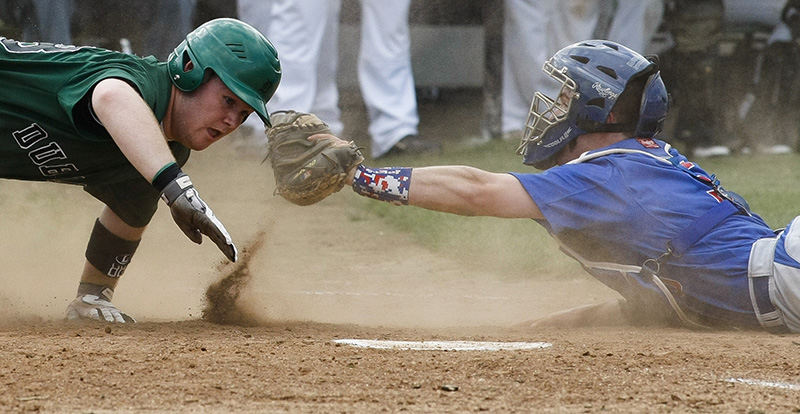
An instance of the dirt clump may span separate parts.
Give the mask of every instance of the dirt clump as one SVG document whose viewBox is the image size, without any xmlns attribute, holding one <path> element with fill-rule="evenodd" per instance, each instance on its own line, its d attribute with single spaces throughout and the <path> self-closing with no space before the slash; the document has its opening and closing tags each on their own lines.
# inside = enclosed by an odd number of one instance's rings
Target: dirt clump
<svg viewBox="0 0 800 414">
<path fill-rule="evenodd" d="M 224 263 L 219 266 L 218 270 L 222 277 L 208 287 L 205 293 L 205 306 L 202 312 L 202 319 L 214 323 L 225 325 L 250 326 L 256 326 L 260 324 L 260 318 L 243 308 L 238 301 L 241 293 L 249 283 L 251 276 L 249 265 L 251 259 L 263 245 L 265 237 L 265 232 L 259 232 L 251 243 L 242 249 L 241 256 L 236 263 Z"/>
</svg>

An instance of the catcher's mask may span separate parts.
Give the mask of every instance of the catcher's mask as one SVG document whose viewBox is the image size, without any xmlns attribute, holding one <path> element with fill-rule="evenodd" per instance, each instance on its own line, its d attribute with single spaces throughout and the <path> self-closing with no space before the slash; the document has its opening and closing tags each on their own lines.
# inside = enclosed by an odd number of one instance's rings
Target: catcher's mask
<svg viewBox="0 0 800 414">
<path fill-rule="evenodd" d="M 278 86 L 281 76 L 280 63 L 275 48 L 263 35 L 250 25 L 235 19 L 227 18 L 218 18 L 205 23 L 188 34 L 185 40 L 178 45 L 168 58 L 168 69 L 171 81 L 178 89 L 188 92 L 195 90 L 202 84 L 206 70 L 212 70 L 235 95 L 253 109 L 267 126 L 271 126 L 266 105 Z M 192 68 L 186 72 L 184 69 L 190 60 L 193 64 Z"/>
<path fill-rule="evenodd" d="M 603 40 L 588 40 L 564 47 L 544 63 L 542 70 L 561 85 L 559 94 L 555 100 L 537 91 L 532 101 L 524 133 L 517 151 L 523 158 L 524 163 L 540 169 L 546 169 L 553 165 L 553 157 L 570 142 L 581 135 L 593 132 L 613 132 L 636 131 L 636 136 L 651 137 L 660 132 L 668 107 L 668 95 L 659 74 L 656 63 L 628 48 L 614 42 Z M 643 94 L 638 122 L 630 123 L 606 123 L 609 115 L 618 99 L 630 82 L 644 76 L 648 77 Z"/>
</svg>

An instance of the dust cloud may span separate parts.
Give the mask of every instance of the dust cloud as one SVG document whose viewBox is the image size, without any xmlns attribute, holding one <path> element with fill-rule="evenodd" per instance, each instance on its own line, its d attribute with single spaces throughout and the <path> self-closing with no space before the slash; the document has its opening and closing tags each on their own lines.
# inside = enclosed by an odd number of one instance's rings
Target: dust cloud
<svg viewBox="0 0 800 414">
<path fill-rule="evenodd" d="M 327 323 L 403 327 L 508 326 L 569 307 L 604 301 L 615 294 L 590 278 L 557 281 L 529 279 L 509 281 L 507 276 L 476 267 L 455 257 L 437 254 L 421 246 L 404 233 L 385 227 L 379 219 L 352 207 L 347 198 L 358 196 L 349 191 L 342 191 L 315 205 L 303 207 L 294 206 L 278 197 L 270 197 L 262 206 L 271 220 L 264 243 L 247 259 L 246 274 L 228 271 L 218 274 L 218 279 L 237 278 L 248 283 L 236 287 L 237 300 L 234 308 L 248 315 L 247 322 L 292 321 L 310 321 Z"/>
<path fill-rule="evenodd" d="M 507 326 L 569 307 L 603 301 L 615 294 L 590 278 L 560 281 L 520 280 L 510 282 L 505 276 L 471 266 L 456 257 L 439 255 L 420 246 L 406 234 L 384 227 L 379 219 L 353 208 L 348 198 L 358 196 L 345 190 L 313 206 L 297 207 L 273 194 L 272 176 L 258 147 L 244 156 L 234 137 L 194 155 L 184 170 L 192 177 L 201 195 L 225 225 L 244 254 L 240 264 L 219 265 L 225 259 L 210 240 L 199 246 L 192 244 L 174 224 L 167 208 L 160 205 L 132 262 L 115 291 L 114 304 L 141 322 L 204 319 L 218 323 L 265 324 L 277 321 L 299 321 L 401 327 Z M 0 290 L 0 320 L 62 319 L 68 302 L 74 298 L 90 228 L 102 205 L 76 186 L 0 180 L 0 205 L 5 213 L 1 230 L 4 287 Z"/>
<path fill-rule="evenodd" d="M 77 187 L 45 183 L 31 183 L 7 180 L 0 180 L 0 208 L 3 212 L 0 222 L 0 256 L 3 286 L 0 290 L 0 320 L 9 323 L 16 321 L 24 322 L 33 320 L 62 318 L 67 305 L 75 295 L 82 266 L 85 247 L 95 218 L 102 207 Z"/>
</svg>

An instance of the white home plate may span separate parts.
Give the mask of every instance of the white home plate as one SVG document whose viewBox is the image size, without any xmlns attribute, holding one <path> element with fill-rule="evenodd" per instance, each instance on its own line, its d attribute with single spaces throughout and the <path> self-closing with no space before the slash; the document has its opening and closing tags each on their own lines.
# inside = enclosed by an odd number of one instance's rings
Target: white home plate
<svg viewBox="0 0 800 414">
<path fill-rule="evenodd" d="M 335 343 L 364 348 L 385 349 L 412 350 L 433 350 L 456 351 L 487 351 L 510 350 L 526 350 L 547 348 L 553 345 L 545 342 L 493 342 L 471 341 L 404 341 L 382 340 L 350 339 L 338 339 L 332 341 Z"/>
<path fill-rule="evenodd" d="M 760 380 L 753 379 L 739 378 L 730 378 L 725 381 L 733 383 L 740 383 L 749 385 L 753 385 L 772 388 L 776 388 L 794 390 L 800 390 L 800 384 L 796 384 L 781 382 L 776 382 Z"/>
</svg>

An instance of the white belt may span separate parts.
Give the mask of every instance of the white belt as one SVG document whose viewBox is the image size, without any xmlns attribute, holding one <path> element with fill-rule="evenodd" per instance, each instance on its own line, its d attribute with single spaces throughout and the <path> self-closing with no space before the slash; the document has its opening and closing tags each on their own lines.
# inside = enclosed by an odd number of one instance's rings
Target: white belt
<svg viewBox="0 0 800 414">
<path fill-rule="evenodd" d="M 774 256 L 778 237 L 758 239 L 752 246 L 748 266 L 748 279 L 750 298 L 757 318 L 762 327 L 770 331 L 785 329 L 781 312 L 773 305 L 771 291 L 774 287 L 773 275 L 774 269 Z"/>
</svg>

